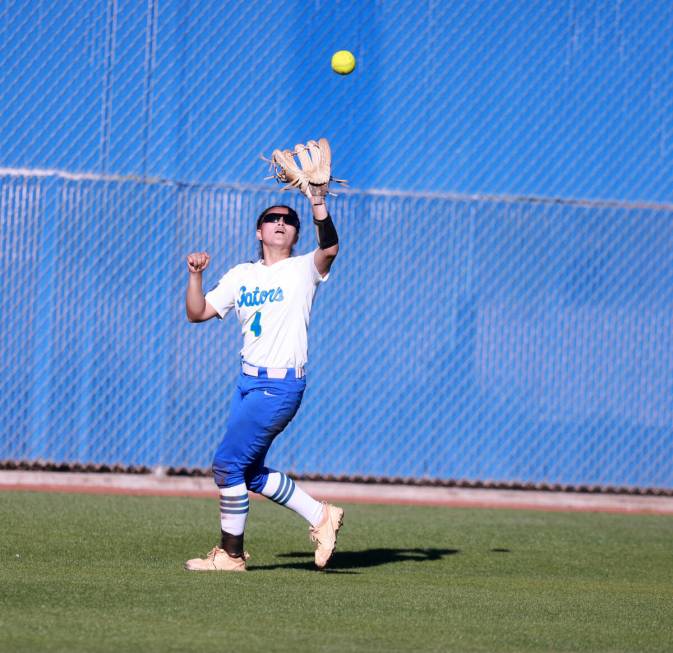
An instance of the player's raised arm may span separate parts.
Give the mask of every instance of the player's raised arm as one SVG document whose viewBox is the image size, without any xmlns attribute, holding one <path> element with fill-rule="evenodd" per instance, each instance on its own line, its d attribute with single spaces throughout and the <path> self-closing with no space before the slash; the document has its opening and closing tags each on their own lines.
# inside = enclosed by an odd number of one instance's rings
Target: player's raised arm
<svg viewBox="0 0 673 653">
<path fill-rule="evenodd" d="M 202 322 L 211 319 L 217 315 L 215 309 L 206 302 L 202 287 L 202 272 L 207 268 L 210 261 L 210 256 L 205 252 L 197 252 L 187 255 L 187 264 L 189 275 L 186 297 L 186 311 L 187 317 L 190 322 Z"/>
<path fill-rule="evenodd" d="M 314 257 L 316 267 L 321 276 L 326 275 L 329 271 L 333 262 L 339 251 L 338 238 L 337 232 L 330 215 L 327 209 L 324 196 L 314 197 L 311 198 L 313 216 L 313 220 L 316 227 L 316 234 L 319 247 L 316 251 Z"/>
<path fill-rule="evenodd" d="M 329 191 L 330 181 L 346 184 L 346 180 L 334 178 L 331 173 L 331 149 L 327 139 L 321 138 L 317 141 L 311 140 L 305 144 L 297 144 L 293 150 L 274 150 L 269 161 L 273 169 L 273 176 L 276 180 L 285 184 L 284 189 L 299 189 L 311 202 L 319 247 L 315 254 L 315 265 L 322 277 L 328 272 L 338 252 L 338 238 L 336 230 L 325 204 L 325 198 Z"/>
</svg>

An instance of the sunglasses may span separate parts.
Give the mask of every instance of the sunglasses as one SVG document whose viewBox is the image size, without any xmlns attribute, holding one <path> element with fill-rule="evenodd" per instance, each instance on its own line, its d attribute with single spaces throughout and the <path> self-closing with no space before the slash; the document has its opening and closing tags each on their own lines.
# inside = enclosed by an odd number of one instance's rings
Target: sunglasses
<svg viewBox="0 0 673 653">
<path fill-rule="evenodd" d="M 261 221 L 263 223 L 278 223 L 282 217 L 285 224 L 289 226 L 292 226 L 298 229 L 300 224 L 299 220 L 296 216 L 289 214 L 285 214 L 269 213 L 264 216 Z"/>
</svg>

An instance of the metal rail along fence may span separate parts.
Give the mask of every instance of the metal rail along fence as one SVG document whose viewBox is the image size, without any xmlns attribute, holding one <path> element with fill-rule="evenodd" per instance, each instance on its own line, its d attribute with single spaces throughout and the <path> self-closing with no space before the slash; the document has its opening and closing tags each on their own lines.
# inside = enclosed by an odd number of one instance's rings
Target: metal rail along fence
<svg viewBox="0 0 673 653">
<path fill-rule="evenodd" d="M 295 474 L 673 488 L 673 215 L 670 207 L 420 194 L 345 192 L 330 204 L 343 244 L 329 281 L 319 289 L 311 322 L 307 393 L 296 419 L 271 448 L 269 463 Z M 239 358 L 240 332 L 234 316 L 194 325 L 184 315 L 185 255 L 191 250 L 209 250 L 213 259 L 204 280 L 208 288 L 233 264 L 255 258 L 254 216 L 270 202 L 290 201 L 305 218 L 297 252 L 316 246 L 306 207 L 299 198 L 270 188 L 179 184 L 169 181 L 6 171 L 0 178 L 1 265 L 0 302 L 0 460 L 208 468 L 213 450 L 224 429 Z"/>
</svg>

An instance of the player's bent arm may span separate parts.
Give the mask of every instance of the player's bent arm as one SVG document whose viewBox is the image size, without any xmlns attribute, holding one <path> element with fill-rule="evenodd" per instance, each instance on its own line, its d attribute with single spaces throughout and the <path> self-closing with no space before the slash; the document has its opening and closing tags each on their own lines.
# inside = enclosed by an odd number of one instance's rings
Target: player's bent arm
<svg viewBox="0 0 673 653">
<path fill-rule="evenodd" d="M 190 322 L 202 322 L 210 319 L 216 316 L 217 312 L 205 299 L 202 288 L 201 272 L 190 273 L 189 278 L 186 297 L 186 311 L 187 317 Z"/>
<path fill-rule="evenodd" d="M 190 322 L 202 322 L 211 319 L 217 315 L 217 311 L 206 301 L 202 288 L 202 273 L 208 266 L 210 261 L 210 257 L 207 252 L 193 252 L 187 256 L 187 264 L 189 275 L 186 297 L 186 309 L 187 317 Z"/>
<path fill-rule="evenodd" d="M 315 252 L 314 259 L 316 267 L 321 276 L 325 276 L 329 271 L 333 262 L 339 251 L 338 236 L 335 227 L 324 203 L 313 204 L 313 220 L 316 227 L 316 233 L 319 247 Z"/>
</svg>

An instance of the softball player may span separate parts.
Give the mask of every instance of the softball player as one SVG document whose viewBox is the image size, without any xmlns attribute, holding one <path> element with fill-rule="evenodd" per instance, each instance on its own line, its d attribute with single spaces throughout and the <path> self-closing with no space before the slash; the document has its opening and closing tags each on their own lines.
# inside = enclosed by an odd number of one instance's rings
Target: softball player
<svg viewBox="0 0 673 653">
<path fill-rule="evenodd" d="M 295 511 L 309 522 L 311 539 L 316 543 L 315 565 L 323 569 L 332 555 L 343 516 L 343 509 L 313 499 L 284 473 L 265 467 L 265 456 L 274 439 L 290 422 L 299 408 L 306 385 L 307 333 L 313 300 L 318 286 L 327 280 L 330 268 L 338 252 L 338 235 L 322 197 L 311 200 L 319 247 L 314 252 L 300 256 L 291 255 L 299 235 L 300 223 L 297 213 L 289 206 L 275 205 L 262 211 L 256 225 L 262 257 L 258 262 L 236 265 L 224 275 L 214 289 L 204 295 L 202 288 L 202 274 L 211 259 L 205 251 L 187 255 L 189 276 L 185 308 L 190 322 L 202 322 L 215 317 L 222 318 L 233 309 L 241 325 L 243 339 L 241 370 L 231 405 L 226 431 L 215 453 L 212 468 L 220 496 L 221 541 L 206 557 L 186 561 L 185 568 L 192 571 L 245 571 L 248 556 L 243 547 L 244 531 L 249 508 L 248 490 L 260 493 L 277 503 Z"/>
</svg>

